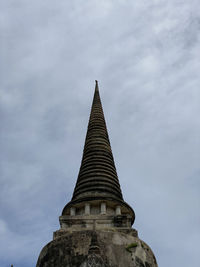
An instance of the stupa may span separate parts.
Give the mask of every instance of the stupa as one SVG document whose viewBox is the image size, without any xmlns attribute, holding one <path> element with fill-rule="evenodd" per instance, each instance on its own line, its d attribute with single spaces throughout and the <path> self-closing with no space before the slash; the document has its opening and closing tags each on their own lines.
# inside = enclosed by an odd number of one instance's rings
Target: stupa
<svg viewBox="0 0 200 267">
<path fill-rule="evenodd" d="M 114 161 L 108 134 L 100 97 L 99 93 L 98 82 L 96 81 L 94 96 L 87 131 L 81 164 L 77 180 L 71 201 L 65 206 L 59 219 L 60 223 L 60 229 L 53 234 L 53 240 L 43 248 L 38 258 L 37 267 L 137 267 L 157 267 L 156 259 L 150 247 L 138 237 L 138 232 L 132 226 L 135 219 L 135 214 L 131 206 L 124 201 Z"/>
</svg>

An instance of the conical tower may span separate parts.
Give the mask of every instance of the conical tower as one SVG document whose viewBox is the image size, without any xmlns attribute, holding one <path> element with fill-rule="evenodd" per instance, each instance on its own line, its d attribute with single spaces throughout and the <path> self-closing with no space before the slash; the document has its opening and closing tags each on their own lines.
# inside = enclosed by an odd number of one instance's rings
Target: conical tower
<svg viewBox="0 0 200 267">
<path fill-rule="evenodd" d="M 134 222 L 135 216 L 134 212 L 130 206 L 125 202 L 124 202 L 118 178 L 115 165 L 110 143 L 105 120 L 98 87 L 98 83 L 96 80 L 95 90 L 90 114 L 87 132 L 85 142 L 82 159 L 77 181 L 71 201 L 67 204 L 63 210 L 62 215 L 70 215 L 70 208 L 71 210 L 71 214 L 80 214 L 87 213 L 91 215 L 94 213 L 97 214 L 97 206 L 99 206 L 99 213 L 101 214 L 106 213 L 107 207 L 114 212 L 114 208 L 119 216 L 122 213 L 127 215 L 128 220 L 131 224 Z M 61 224 L 64 218 L 60 216 Z"/>
<path fill-rule="evenodd" d="M 105 120 L 103 110 L 99 93 L 98 82 L 96 81 L 95 91 L 89 120 L 87 133 L 85 143 L 81 165 L 78 177 L 77 182 L 72 199 L 72 201 L 75 201 L 87 198 L 97 198 L 99 197 L 104 198 L 117 199 L 123 202 L 123 199 L 118 179 L 113 157 L 109 139 Z"/>
<path fill-rule="evenodd" d="M 152 251 L 148 245 L 138 238 L 137 230 L 131 228 L 135 219 L 135 215 L 133 210 L 123 199 L 114 161 L 99 93 L 98 83 L 96 80 L 95 90 L 90 115 L 83 153 L 81 164 L 77 180 L 71 201 L 65 206 L 59 219 L 61 228 L 54 233 L 53 241 L 46 245 L 41 252 L 37 263 L 37 267 L 120 267 L 157 267 L 157 263 Z"/>
</svg>

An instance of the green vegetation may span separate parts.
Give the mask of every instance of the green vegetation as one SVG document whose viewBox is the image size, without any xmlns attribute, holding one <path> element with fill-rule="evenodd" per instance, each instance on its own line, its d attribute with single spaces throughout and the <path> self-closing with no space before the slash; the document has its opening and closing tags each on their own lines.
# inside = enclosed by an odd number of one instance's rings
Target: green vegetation
<svg viewBox="0 0 200 267">
<path fill-rule="evenodd" d="M 139 245 L 136 243 L 132 243 L 130 244 L 126 247 L 126 250 L 131 253 L 131 250 L 129 249 L 137 247 Z"/>
</svg>

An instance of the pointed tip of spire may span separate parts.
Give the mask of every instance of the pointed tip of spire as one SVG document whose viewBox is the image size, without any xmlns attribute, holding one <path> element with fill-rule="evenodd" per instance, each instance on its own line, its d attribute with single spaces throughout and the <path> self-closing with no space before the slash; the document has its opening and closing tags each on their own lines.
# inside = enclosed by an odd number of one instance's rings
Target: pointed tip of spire
<svg viewBox="0 0 200 267">
<path fill-rule="evenodd" d="M 99 81 L 95 80 L 95 91 L 98 91 L 99 90 L 98 86 L 98 82 Z"/>
</svg>

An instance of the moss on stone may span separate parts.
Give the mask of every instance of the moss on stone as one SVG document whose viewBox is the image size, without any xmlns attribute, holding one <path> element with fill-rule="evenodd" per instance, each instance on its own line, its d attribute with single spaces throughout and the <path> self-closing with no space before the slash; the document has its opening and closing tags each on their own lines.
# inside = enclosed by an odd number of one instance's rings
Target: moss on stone
<svg viewBox="0 0 200 267">
<path fill-rule="evenodd" d="M 131 250 L 129 249 L 137 247 L 139 245 L 136 243 L 132 243 L 130 244 L 126 247 L 126 250 L 131 253 Z"/>
</svg>

